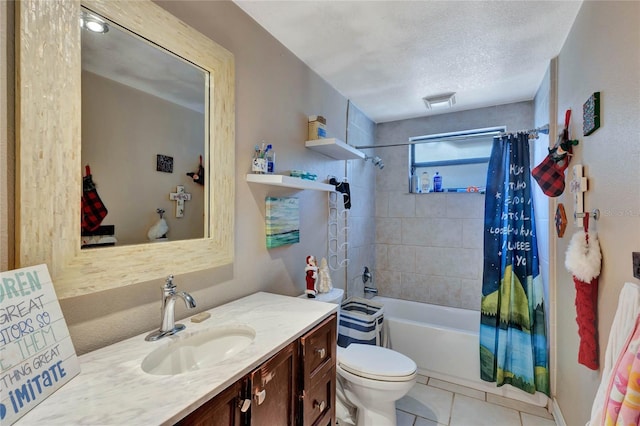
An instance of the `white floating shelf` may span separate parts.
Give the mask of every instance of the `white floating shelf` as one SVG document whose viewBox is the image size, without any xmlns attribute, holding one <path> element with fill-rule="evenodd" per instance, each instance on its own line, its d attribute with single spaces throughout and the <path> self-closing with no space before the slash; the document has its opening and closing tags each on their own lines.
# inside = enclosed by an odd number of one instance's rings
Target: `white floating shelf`
<svg viewBox="0 0 640 426">
<path fill-rule="evenodd" d="M 273 174 L 247 174 L 246 178 L 247 182 L 269 185 L 274 186 L 278 186 L 304 190 L 335 191 L 335 186 L 315 181 L 308 180 L 289 176 Z"/>
<path fill-rule="evenodd" d="M 365 159 L 365 154 L 352 146 L 345 143 L 335 138 L 325 138 L 321 139 L 306 141 L 305 145 L 308 148 L 338 160 L 361 159 Z"/>
</svg>

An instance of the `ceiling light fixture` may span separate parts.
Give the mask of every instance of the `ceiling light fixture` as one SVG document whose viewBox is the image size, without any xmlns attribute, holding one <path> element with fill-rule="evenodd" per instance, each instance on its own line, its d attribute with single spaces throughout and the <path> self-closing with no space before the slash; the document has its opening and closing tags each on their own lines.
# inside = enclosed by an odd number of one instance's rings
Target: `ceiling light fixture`
<svg viewBox="0 0 640 426">
<path fill-rule="evenodd" d="M 455 92 L 446 93 L 432 96 L 428 96 L 421 98 L 424 102 L 427 109 L 430 110 L 436 108 L 449 108 L 455 105 Z"/>
<path fill-rule="evenodd" d="M 109 32 L 109 27 L 107 23 L 103 21 L 88 13 L 84 13 L 80 20 L 80 26 L 92 32 L 97 33 L 101 33 L 101 34 Z"/>
</svg>

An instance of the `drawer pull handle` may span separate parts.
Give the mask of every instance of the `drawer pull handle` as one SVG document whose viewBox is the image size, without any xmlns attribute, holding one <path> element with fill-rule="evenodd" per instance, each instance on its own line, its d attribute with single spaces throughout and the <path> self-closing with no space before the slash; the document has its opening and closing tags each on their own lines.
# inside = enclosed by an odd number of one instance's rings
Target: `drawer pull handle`
<svg viewBox="0 0 640 426">
<path fill-rule="evenodd" d="M 320 413 L 321 412 L 324 411 L 326 407 L 326 405 L 325 401 L 317 402 L 319 401 L 314 401 L 314 409 L 318 409 Z"/>
<path fill-rule="evenodd" d="M 246 413 L 249 409 L 251 404 L 251 400 L 249 399 L 239 400 L 240 410 L 242 413 Z"/>
<path fill-rule="evenodd" d="M 254 395 L 259 406 L 260 405 L 264 402 L 264 401 L 266 397 L 266 389 L 264 389 L 259 392 L 258 392 Z"/>
<path fill-rule="evenodd" d="M 324 359 L 326 356 L 326 349 L 324 348 L 319 348 L 315 350 L 316 354 L 322 359 Z"/>
</svg>

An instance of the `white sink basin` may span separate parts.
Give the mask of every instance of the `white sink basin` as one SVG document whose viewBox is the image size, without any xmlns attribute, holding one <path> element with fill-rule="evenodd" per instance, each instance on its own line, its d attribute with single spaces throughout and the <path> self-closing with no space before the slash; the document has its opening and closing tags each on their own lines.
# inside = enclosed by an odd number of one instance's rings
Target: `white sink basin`
<svg viewBox="0 0 640 426">
<path fill-rule="evenodd" d="M 241 325 L 224 327 L 216 327 L 190 334 L 182 335 L 178 334 L 178 338 L 167 344 L 156 349 L 144 358 L 141 365 L 143 371 L 155 375 L 174 375 L 196 370 L 213 365 L 227 359 L 241 351 L 251 344 L 255 337 L 255 330 L 250 327 Z"/>
</svg>

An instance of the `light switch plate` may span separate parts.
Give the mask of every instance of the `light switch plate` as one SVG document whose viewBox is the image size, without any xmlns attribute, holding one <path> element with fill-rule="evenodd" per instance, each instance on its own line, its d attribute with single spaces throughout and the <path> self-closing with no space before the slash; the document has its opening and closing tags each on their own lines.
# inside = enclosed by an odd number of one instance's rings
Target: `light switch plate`
<svg viewBox="0 0 640 426">
<path fill-rule="evenodd" d="M 640 279 L 640 252 L 634 252 L 632 253 L 633 265 L 633 273 L 634 277 Z"/>
</svg>

